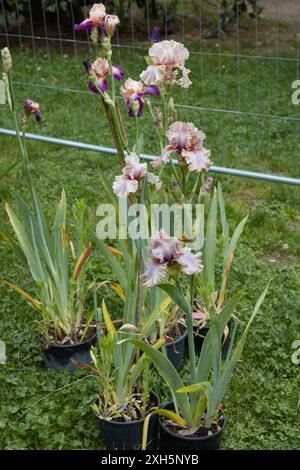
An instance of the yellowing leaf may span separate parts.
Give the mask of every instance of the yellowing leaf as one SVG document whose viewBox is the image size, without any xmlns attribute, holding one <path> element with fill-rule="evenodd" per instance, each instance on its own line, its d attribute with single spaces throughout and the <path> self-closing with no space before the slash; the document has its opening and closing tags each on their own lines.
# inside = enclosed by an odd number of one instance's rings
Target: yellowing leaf
<svg viewBox="0 0 300 470">
<path fill-rule="evenodd" d="M 21 295 L 34 305 L 34 307 L 38 309 L 39 311 L 41 308 L 41 302 L 40 302 L 18 287 L 11 283 L 7 281 L 2 278 L 0 278 L 5 284 L 12 288 Z"/>
<path fill-rule="evenodd" d="M 80 273 L 85 263 L 90 256 L 92 252 L 92 247 L 90 243 L 89 245 L 80 256 L 75 266 L 73 274 L 73 280 L 75 280 L 76 282 L 80 275 Z"/>
<path fill-rule="evenodd" d="M 108 248 L 111 252 L 113 254 L 116 256 L 121 256 L 119 257 L 123 256 L 121 252 L 118 250 L 110 246 L 108 246 Z"/>
<path fill-rule="evenodd" d="M 159 408 L 150 413 L 149 413 L 145 419 L 143 429 L 142 446 L 142 450 L 146 450 L 147 444 L 147 439 L 149 423 L 152 416 L 152 415 L 156 414 L 160 414 L 167 417 L 180 426 L 186 429 L 187 425 L 187 424 L 185 420 L 172 411 L 164 409 L 159 409 Z"/>
<path fill-rule="evenodd" d="M 103 298 L 102 304 L 102 308 L 103 316 L 108 333 L 113 336 L 116 335 L 116 330 L 110 316 L 106 306 L 105 300 Z"/>
<path fill-rule="evenodd" d="M 110 285 L 111 288 L 118 294 L 121 299 L 121 300 L 125 301 L 125 293 L 123 288 L 118 284 L 108 280 L 104 280 L 106 281 L 103 281 L 97 285 L 96 286 L 97 291 L 99 289 L 104 285 Z"/>
</svg>

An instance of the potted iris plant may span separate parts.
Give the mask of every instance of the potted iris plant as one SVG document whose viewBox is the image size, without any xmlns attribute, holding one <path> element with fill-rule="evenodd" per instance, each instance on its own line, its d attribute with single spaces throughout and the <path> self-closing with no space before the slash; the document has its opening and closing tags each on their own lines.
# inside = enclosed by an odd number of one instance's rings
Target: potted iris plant
<svg viewBox="0 0 300 470">
<path fill-rule="evenodd" d="M 35 287 L 35 297 L 7 280 L 1 279 L 5 284 L 16 291 L 32 305 L 38 312 L 36 327 L 41 337 L 45 356 L 45 364 L 48 368 L 75 370 L 75 366 L 71 359 L 90 362 L 90 349 L 96 337 L 96 332 L 93 316 L 89 311 L 87 301 L 89 286 L 87 275 L 88 264 L 92 251 L 86 220 L 87 216 L 87 208 L 84 201 L 77 201 L 73 210 L 75 233 L 74 242 L 70 239 L 66 222 L 67 210 L 66 194 L 63 190 L 52 225 L 48 221 L 43 210 L 38 194 L 34 186 L 30 170 L 25 133 L 31 118 L 35 117 L 37 122 L 41 121 L 40 105 L 29 99 L 25 100 L 23 111 L 19 117 L 16 110 L 11 77 L 12 60 L 9 51 L 6 47 L 2 52 L 3 76 L 6 87 L 7 102 L 14 119 L 15 128 L 23 161 L 23 166 L 31 197 L 32 208 L 17 194 L 14 206 L 6 203 L 5 208 L 16 238 L 2 232 L 1 237 L 14 251 L 23 264 L 29 271 Z"/>
<path fill-rule="evenodd" d="M 155 410 L 163 417 L 159 419 L 161 442 L 161 449 L 166 450 L 174 449 L 189 450 L 214 450 L 220 447 L 222 434 L 227 423 L 227 418 L 222 408 L 222 400 L 229 384 L 233 370 L 241 356 L 250 327 L 255 316 L 258 312 L 267 292 L 268 286 L 258 300 L 246 328 L 235 346 L 234 345 L 236 326 L 234 327 L 226 359 L 222 364 L 221 348 L 223 331 L 232 314 L 239 300 L 239 296 L 233 297 L 217 315 L 213 308 L 210 311 L 210 328 L 204 340 L 199 359 L 196 363 L 194 351 L 194 341 L 189 339 L 189 348 L 190 384 L 186 385 L 168 359 L 160 352 L 137 340 L 131 341 L 151 358 L 155 367 L 172 392 L 173 401 L 161 409 Z M 184 307 L 188 316 L 192 319 L 192 310 L 189 301 L 171 284 L 165 284 L 160 287 L 176 298 L 178 303 Z M 148 424 L 146 420 L 144 431 L 146 437 Z M 188 331 L 192 331 L 190 322 Z"/>
</svg>

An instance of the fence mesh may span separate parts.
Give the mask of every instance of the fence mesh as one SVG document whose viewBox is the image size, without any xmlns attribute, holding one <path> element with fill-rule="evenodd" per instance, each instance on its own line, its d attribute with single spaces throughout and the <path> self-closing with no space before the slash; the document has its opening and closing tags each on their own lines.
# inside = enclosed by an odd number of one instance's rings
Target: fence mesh
<svg viewBox="0 0 300 470">
<path fill-rule="evenodd" d="M 139 74 L 145 67 L 144 57 L 147 53 L 152 26 L 159 26 L 162 39 L 175 39 L 184 43 L 191 50 L 188 66 L 191 70 L 191 79 L 198 85 L 186 90 L 175 90 L 175 100 L 180 110 L 182 119 L 193 121 L 207 134 L 207 147 L 212 149 L 214 162 L 219 165 L 299 177 L 299 132 L 300 118 L 297 106 L 292 103 L 292 83 L 299 78 L 300 52 L 300 1 L 287 0 L 284 9 L 281 0 L 260 1 L 265 10 L 252 18 L 246 15 L 240 16 L 237 11 L 226 33 L 215 27 L 223 10 L 219 0 L 201 1 L 145 0 L 141 9 L 135 1 L 122 1 L 109 2 L 108 9 L 112 12 L 124 5 L 123 21 L 114 42 L 114 61 L 125 68 L 127 76 L 137 79 Z M 112 143 L 104 121 L 99 118 L 98 102 L 86 88 L 86 79 L 81 62 L 88 57 L 94 58 L 88 33 L 74 31 L 73 24 L 82 20 L 91 3 L 72 1 L 53 1 L 15 0 L 13 9 L 7 10 L 7 2 L 0 0 L 0 44 L 10 46 L 14 59 L 14 81 L 18 97 L 22 99 L 29 96 L 42 103 L 45 118 L 42 128 L 35 130 L 41 134 L 111 147 Z M 0 112 L 1 128 L 13 128 L 2 106 Z M 153 154 L 157 153 L 153 136 L 149 133 L 146 151 Z M 155 5 L 158 11 L 156 16 L 152 13 Z M 63 2 L 66 9 L 60 9 Z M 269 159 L 270 155 L 279 157 Z"/>
</svg>

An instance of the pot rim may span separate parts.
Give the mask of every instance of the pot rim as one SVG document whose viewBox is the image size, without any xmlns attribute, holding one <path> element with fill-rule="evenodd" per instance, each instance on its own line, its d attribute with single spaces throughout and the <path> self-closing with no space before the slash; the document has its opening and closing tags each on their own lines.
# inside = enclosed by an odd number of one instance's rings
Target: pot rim
<svg viewBox="0 0 300 470">
<path fill-rule="evenodd" d="M 223 417 L 223 424 L 221 428 L 216 432 L 206 436 L 192 437 L 183 436 L 170 431 L 164 424 L 159 415 L 159 419 L 158 417 L 159 424 L 167 434 L 171 435 L 172 437 L 175 436 L 182 440 L 191 441 L 206 441 L 213 438 L 217 436 L 223 432 L 227 424 L 227 416 L 225 412 L 221 409 L 219 411 Z M 165 405 L 164 405 L 163 409 L 169 405 L 173 405 L 173 402 L 170 402 Z"/>
<path fill-rule="evenodd" d="M 187 328 L 185 325 L 185 330 L 183 334 L 178 338 L 174 341 L 171 341 L 165 344 L 165 347 L 169 345 L 173 345 L 176 344 L 181 341 L 187 336 L 188 332 Z"/>
<path fill-rule="evenodd" d="M 120 421 L 108 420 L 104 418 L 100 418 L 92 408 L 93 413 L 97 420 L 105 422 L 105 423 L 110 424 L 116 426 L 124 426 L 122 425 L 132 426 L 134 425 L 143 423 L 145 420 L 145 418 L 143 418 L 138 420 L 127 422 Z M 160 401 L 158 395 L 157 396 L 155 392 L 150 392 L 150 396 L 153 395 L 157 402 L 157 407 L 161 406 L 160 405 Z M 99 397 L 92 402 L 95 403 L 99 402 Z"/>
<path fill-rule="evenodd" d="M 42 348 L 46 351 L 47 351 L 52 348 L 57 348 L 61 349 L 70 348 L 74 348 L 85 345 L 95 339 L 97 335 L 97 328 L 96 326 L 94 333 L 87 339 L 81 342 L 73 344 L 66 344 L 52 343 L 48 343 L 49 345 L 47 349 L 46 348 Z"/>
</svg>

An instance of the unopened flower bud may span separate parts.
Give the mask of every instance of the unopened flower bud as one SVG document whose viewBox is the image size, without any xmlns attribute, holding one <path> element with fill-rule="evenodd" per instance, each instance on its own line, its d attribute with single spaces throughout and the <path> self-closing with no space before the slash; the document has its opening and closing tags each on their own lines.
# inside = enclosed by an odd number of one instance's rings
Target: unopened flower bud
<svg viewBox="0 0 300 470">
<path fill-rule="evenodd" d="M 112 56 L 111 43 L 109 38 L 108 37 L 104 37 L 106 38 L 103 38 L 101 45 L 102 46 L 102 50 L 105 56 L 108 60 L 110 60 Z"/>
<path fill-rule="evenodd" d="M 7 74 L 12 66 L 12 58 L 9 50 L 6 46 L 5 48 L 1 50 L 3 72 Z"/>
<path fill-rule="evenodd" d="M 158 107 L 154 107 L 153 110 L 154 115 L 155 119 L 155 126 L 159 128 L 162 128 L 163 126 L 163 114 L 160 108 Z"/>
<path fill-rule="evenodd" d="M 91 35 L 90 35 L 92 43 L 95 44 L 99 43 L 98 42 L 99 36 L 98 27 L 93 27 L 92 32 L 91 30 Z"/>
<path fill-rule="evenodd" d="M 103 96 L 104 101 L 108 106 L 113 107 L 114 107 L 114 103 L 109 94 L 105 92 L 104 91 Z"/>
<path fill-rule="evenodd" d="M 147 64 L 148 65 L 152 65 L 153 62 L 150 56 L 145 56 L 144 58 Z"/>
<path fill-rule="evenodd" d="M 208 177 L 201 187 L 200 189 L 199 196 L 201 203 L 205 204 L 209 202 L 211 197 L 211 192 L 213 185 L 213 179 L 212 177 Z"/>
<path fill-rule="evenodd" d="M 182 203 L 184 199 L 183 194 L 177 182 L 175 181 L 173 181 L 171 187 L 172 195 L 174 198 L 178 203 Z"/>
<path fill-rule="evenodd" d="M 205 195 L 210 194 L 211 188 L 212 190 L 213 183 L 213 179 L 212 177 L 208 177 L 202 186 L 200 190 L 200 194 L 203 195 Z"/>
<path fill-rule="evenodd" d="M 131 100 L 131 107 L 135 117 L 137 117 L 139 112 L 139 102 L 136 100 Z"/>
<path fill-rule="evenodd" d="M 109 38 L 110 38 L 114 35 L 116 28 L 116 27 L 120 22 L 118 16 L 114 15 L 106 15 L 105 20 L 105 31 L 108 37 Z"/>
<path fill-rule="evenodd" d="M 176 108 L 175 109 L 174 99 L 171 97 L 169 101 L 168 106 L 169 119 L 170 123 L 175 122 L 176 122 L 178 118 L 178 114 Z"/>
</svg>

